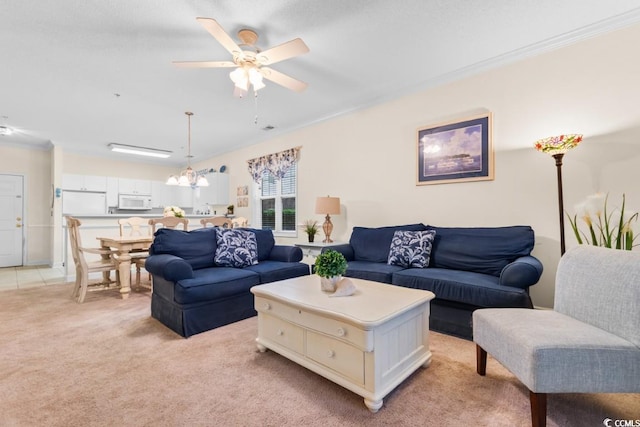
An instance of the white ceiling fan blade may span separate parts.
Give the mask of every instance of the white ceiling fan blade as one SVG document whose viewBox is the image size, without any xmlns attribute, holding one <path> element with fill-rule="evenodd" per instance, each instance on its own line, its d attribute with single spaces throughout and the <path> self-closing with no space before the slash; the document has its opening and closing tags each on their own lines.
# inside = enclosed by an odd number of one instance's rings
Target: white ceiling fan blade
<svg viewBox="0 0 640 427">
<path fill-rule="evenodd" d="M 290 41 L 261 52 L 257 56 L 257 60 L 264 65 L 269 65 L 297 56 L 307 53 L 309 49 L 305 43 L 299 38 L 297 38 Z"/>
<path fill-rule="evenodd" d="M 302 92 L 307 88 L 308 84 L 299 80 L 293 78 L 287 75 L 272 69 L 268 67 L 261 67 L 260 71 L 264 78 L 265 78 L 284 87 L 292 90 L 298 92 Z"/>
<path fill-rule="evenodd" d="M 218 68 L 235 67 L 238 65 L 231 61 L 174 61 L 172 63 L 177 66 L 185 68 Z"/>
<path fill-rule="evenodd" d="M 199 17 L 195 19 L 218 41 L 218 42 L 235 57 L 241 54 L 241 49 L 236 43 L 214 19 L 208 18 Z"/>
</svg>

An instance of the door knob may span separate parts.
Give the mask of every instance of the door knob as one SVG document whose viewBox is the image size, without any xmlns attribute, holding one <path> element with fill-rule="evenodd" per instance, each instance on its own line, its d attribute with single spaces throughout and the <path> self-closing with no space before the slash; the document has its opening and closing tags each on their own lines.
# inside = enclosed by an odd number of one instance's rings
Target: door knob
<svg viewBox="0 0 640 427">
<path fill-rule="evenodd" d="M 20 217 L 16 217 L 16 221 L 20 221 L 23 219 Z"/>
<path fill-rule="evenodd" d="M 16 224 L 16 228 L 21 228 L 22 226 L 22 224 Z"/>
</svg>

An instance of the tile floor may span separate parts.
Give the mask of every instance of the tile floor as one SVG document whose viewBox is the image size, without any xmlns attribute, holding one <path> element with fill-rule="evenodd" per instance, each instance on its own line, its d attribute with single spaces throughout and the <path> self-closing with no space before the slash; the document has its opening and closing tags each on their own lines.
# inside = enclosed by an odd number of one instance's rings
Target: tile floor
<svg viewBox="0 0 640 427">
<path fill-rule="evenodd" d="M 65 283 L 64 268 L 53 268 L 46 266 L 23 266 L 21 267 L 10 267 L 0 268 L 0 290 L 19 289 Z"/>
</svg>

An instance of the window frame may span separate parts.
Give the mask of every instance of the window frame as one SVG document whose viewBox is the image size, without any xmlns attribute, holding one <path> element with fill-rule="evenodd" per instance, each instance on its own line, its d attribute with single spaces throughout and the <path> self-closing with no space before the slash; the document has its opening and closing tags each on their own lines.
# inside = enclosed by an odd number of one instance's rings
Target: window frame
<svg viewBox="0 0 640 427">
<path fill-rule="evenodd" d="M 297 225 L 298 219 L 298 166 L 296 162 L 289 170 L 295 170 L 294 193 L 282 195 L 282 179 L 275 177 L 276 187 L 276 195 L 272 196 L 262 196 L 262 181 L 264 178 L 264 174 L 271 174 L 267 171 L 263 172 L 263 178 L 258 182 L 253 182 L 254 192 L 253 202 L 254 208 L 253 217 L 256 218 L 255 223 L 256 228 L 262 229 L 262 200 L 275 198 L 275 228 L 272 230 L 275 237 L 287 237 L 294 238 L 298 237 L 298 229 Z M 288 198 L 295 198 L 295 213 L 294 230 L 282 230 L 282 221 L 283 205 L 282 200 Z"/>
</svg>

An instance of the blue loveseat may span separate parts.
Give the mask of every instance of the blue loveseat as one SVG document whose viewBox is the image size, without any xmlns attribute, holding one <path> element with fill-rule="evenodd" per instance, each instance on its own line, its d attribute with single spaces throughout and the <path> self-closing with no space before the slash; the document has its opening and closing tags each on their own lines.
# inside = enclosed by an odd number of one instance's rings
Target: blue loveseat
<svg viewBox="0 0 640 427">
<path fill-rule="evenodd" d="M 257 263 L 240 268 L 220 265 L 213 260 L 218 246 L 216 227 L 186 231 L 162 228 L 156 232 L 145 267 L 152 274 L 153 286 L 151 306 L 151 315 L 162 323 L 182 336 L 186 337 L 256 315 L 253 296 L 249 291 L 252 286 L 309 274 L 309 265 L 300 262 L 303 256 L 300 247 L 276 245 L 271 230 L 242 229 L 255 237 Z"/>
<path fill-rule="evenodd" d="M 534 231 L 527 226 L 484 228 L 460 228 L 438 227 L 419 224 L 374 228 L 354 227 L 349 243 L 323 249 L 332 249 L 342 253 L 348 261 L 347 276 L 407 287 L 432 291 L 437 297 L 431 302 L 430 329 L 468 339 L 472 338 L 472 313 L 476 308 L 495 307 L 512 307 L 533 308 L 529 294 L 529 287 L 537 283 L 542 273 L 543 266 L 538 259 L 530 255 L 534 245 Z M 427 268 L 409 268 L 388 264 L 391 243 L 395 232 L 400 231 L 435 231 Z"/>
</svg>

